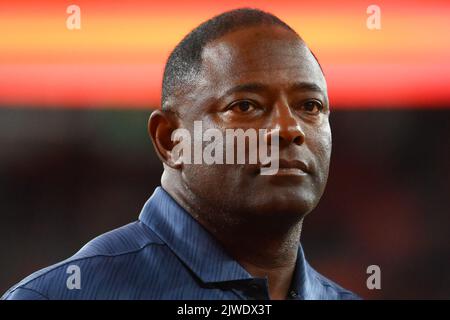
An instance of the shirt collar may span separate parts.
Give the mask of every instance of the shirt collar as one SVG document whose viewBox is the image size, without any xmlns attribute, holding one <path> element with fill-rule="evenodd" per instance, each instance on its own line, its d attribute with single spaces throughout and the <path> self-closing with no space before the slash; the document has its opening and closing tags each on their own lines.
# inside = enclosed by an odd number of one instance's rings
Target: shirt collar
<svg viewBox="0 0 450 320">
<path fill-rule="evenodd" d="M 153 194 L 145 204 L 138 219 L 153 230 L 182 261 L 205 283 L 225 282 L 254 279 L 240 264 L 228 255 L 214 237 L 184 209 L 161 187 L 157 187 Z M 305 259 L 302 247 L 299 245 L 296 267 L 292 284 L 292 288 L 300 298 L 305 299 L 313 298 L 314 283 L 312 283 L 314 279 L 309 272 L 309 266 Z"/>
<path fill-rule="evenodd" d="M 161 187 L 157 187 L 153 194 L 144 206 L 139 217 L 141 221 L 153 230 L 182 261 L 205 283 L 231 281 L 248 279 L 252 279 L 251 275 L 242 268 L 235 260 L 228 256 L 209 232 L 202 226 L 185 210 Z"/>
<path fill-rule="evenodd" d="M 315 300 L 319 299 L 322 286 L 314 275 L 314 272 L 307 262 L 301 245 L 299 245 L 296 264 L 296 268 L 294 274 L 291 286 L 291 290 L 295 291 L 298 299 L 309 300 Z"/>
</svg>

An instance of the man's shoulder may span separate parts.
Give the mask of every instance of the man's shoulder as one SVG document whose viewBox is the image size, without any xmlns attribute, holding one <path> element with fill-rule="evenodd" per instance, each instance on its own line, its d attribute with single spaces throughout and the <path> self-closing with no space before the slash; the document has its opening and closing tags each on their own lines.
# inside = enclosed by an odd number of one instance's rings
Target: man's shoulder
<svg viewBox="0 0 450 320">
<path fill-rule="evenodd" d="M 149 256 L 161 254 L 160 250 L 166 250 L 164 243 L 159 239 L 155 233 L 141 222 L 137 221 L 100 235 L 90 241 L 71 257 L 65 260 L 36 272 L 27 277 L 12 287 L 3 295 L 2 299 L 64 299 L 67 293 L 77 293 L 78 277 L 82 279 L 81 285 L 97 286 L 103 281 L 102 286 L 104 286 L 106 279 L 117 274 L 119 270 L 128 269 L 132 270 L 135 265 L 139 264 L 143 258 L 151 268 L 152 260 Z M 159 261 L 153 259 L 155 266 Z M 88 298 L 84 296 L 80 298 Z"/>
<path fill-rule="evenodd" d="M 329 279 L 317 271 L 313 268 L 307 263 L 308 276 L 313 290 L 312 291 L 316 294 L 309 299 L 318 300 L 361 300 L 361 297 L 351 291 L 344 288 L 335 282 Z"/>
<path fill-rule="evenodd" d="M 164 243 L 153 231 L 140 221 L 136 221 L 98 236 L 89 242 L 78 251 L 72 258 L 75 259 L 80 259 L 98 256 L 106 256 L 104 257 L 118 256 L 138 251 L 150 245 L 163 245 Z"/>
</svg>

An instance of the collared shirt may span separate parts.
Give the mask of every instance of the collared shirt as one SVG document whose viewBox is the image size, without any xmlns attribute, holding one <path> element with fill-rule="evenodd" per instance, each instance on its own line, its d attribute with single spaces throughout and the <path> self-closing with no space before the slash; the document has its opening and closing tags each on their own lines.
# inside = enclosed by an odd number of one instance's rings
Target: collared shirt
<svg viewBox="0 0 450 320">
<path fill-rule="evenodd" d="M 259 299 L 270 299 L 267 278 L 256 278 L 251 276 L 240 264 L 227 254 L 217 241 L 185 210 L 162 188 L 158 187 L 150 198 L 145 204 L 137 221 L 99 236 L 88 243 L 73 256 L 64 261 L 36 272 L 15 285 L 5 293 L 2 299 Z M 306 262 L 303 251 L 300 245 L 291 288 L 288 295 L 289 299 L 357 299 L 357 296 L 319 274 Z"/>
</svg>

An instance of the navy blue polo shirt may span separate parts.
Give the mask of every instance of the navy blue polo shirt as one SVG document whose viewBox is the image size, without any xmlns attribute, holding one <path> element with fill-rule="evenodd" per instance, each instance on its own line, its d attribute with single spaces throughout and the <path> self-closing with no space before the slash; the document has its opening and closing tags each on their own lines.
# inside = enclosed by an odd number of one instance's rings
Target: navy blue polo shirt
<svg viewBox="0 0 450 320">
<path fill-rule="evenodd" d="M 2 299 L 238 299 L 269 299 L 268 282 L 266 278 L 254 278 L 239 263 L 229 256 L 212 236 L 162 188 L 158 187 L 142 209 L 139 220 L 99 236 L 88 243 L 74 255 L 68 259 L 34 273 L 15 285 L 5 293 Z M 289 299 L 357 299 L 358 297 L 318 273 L 306 262 L 303 251 L 300 245 L 294 276 L 289 294 Z"/>
</svg>

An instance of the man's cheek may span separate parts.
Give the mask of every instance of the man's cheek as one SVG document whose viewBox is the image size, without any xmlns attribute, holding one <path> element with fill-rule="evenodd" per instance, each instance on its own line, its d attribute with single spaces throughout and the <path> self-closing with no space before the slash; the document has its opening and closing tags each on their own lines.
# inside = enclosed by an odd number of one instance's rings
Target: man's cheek
<svg viewBox="0 0 450 320">
<path fill-rule="evenodd" d="M 322 126 L 316 135 L 316 145 L 317 147 L 316 152 L 318 156 L 320 156 L 322 162 L 329 164 L 329 160 L 331 156 L 332 144 L 332 139 L 330 126 L 328 124 L 323 126 Z"/>
</svg>

